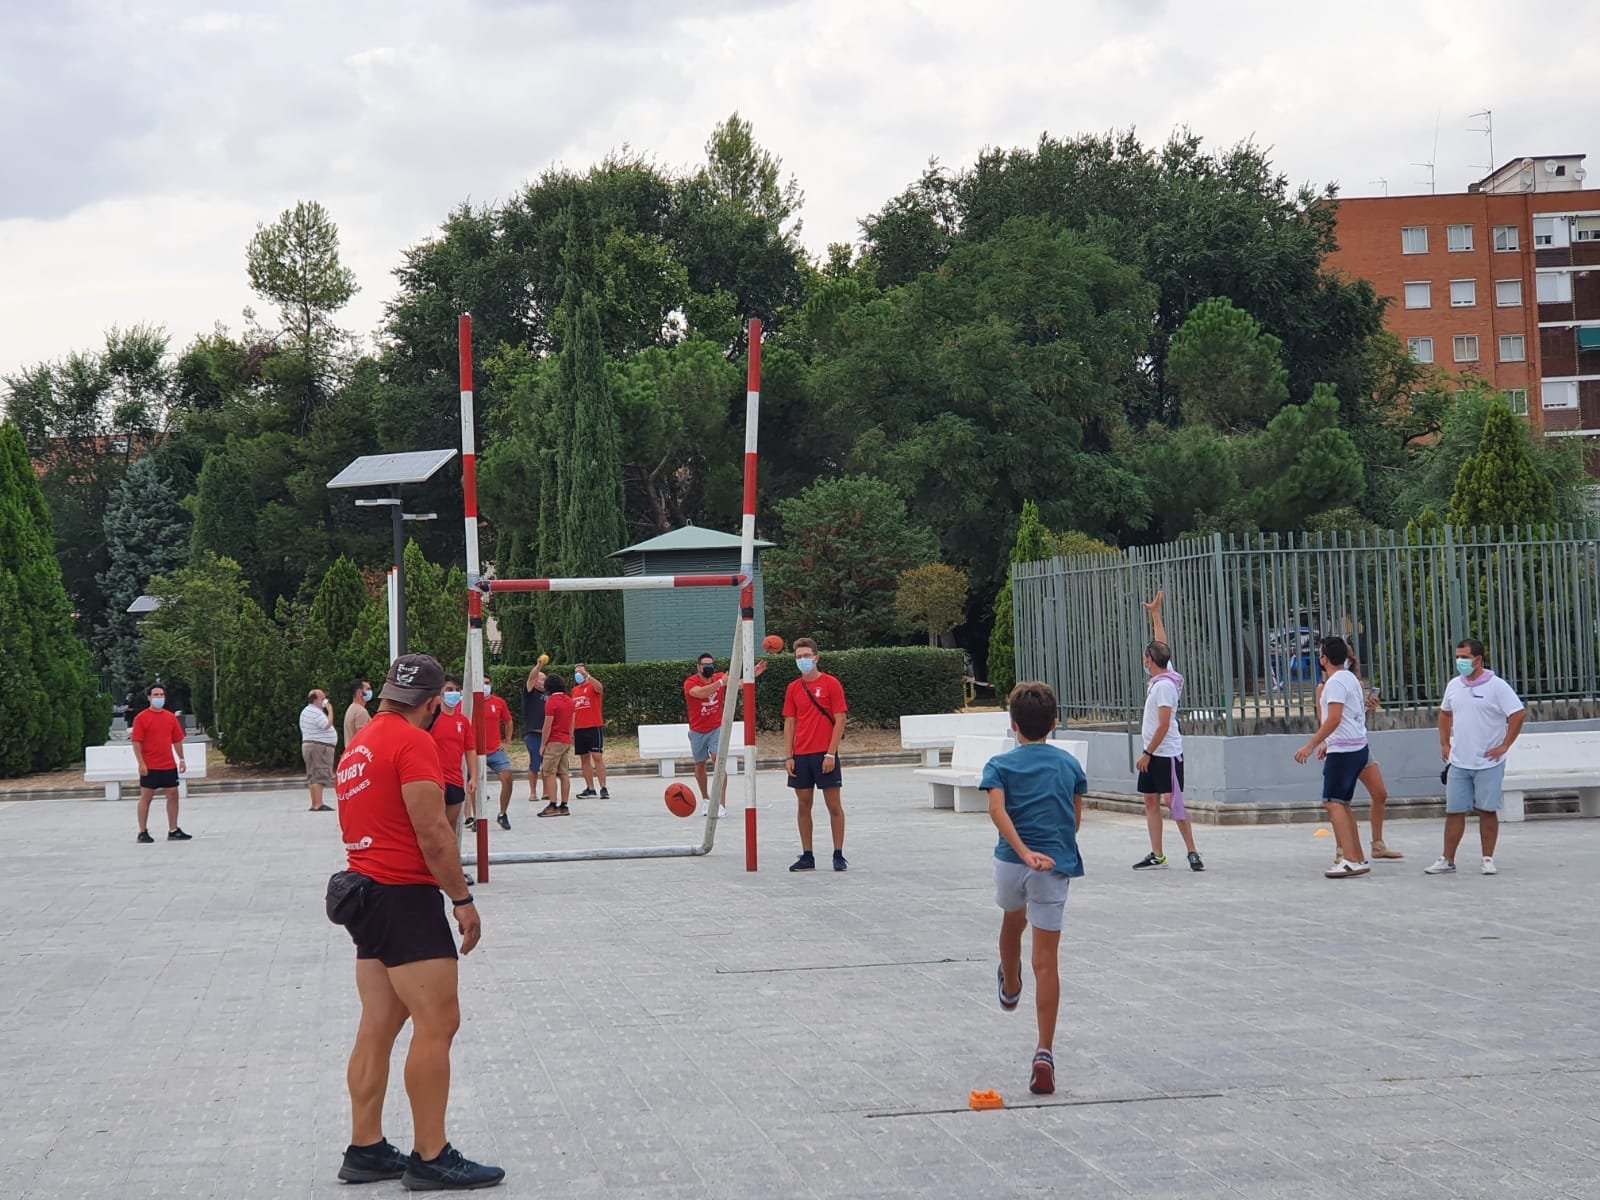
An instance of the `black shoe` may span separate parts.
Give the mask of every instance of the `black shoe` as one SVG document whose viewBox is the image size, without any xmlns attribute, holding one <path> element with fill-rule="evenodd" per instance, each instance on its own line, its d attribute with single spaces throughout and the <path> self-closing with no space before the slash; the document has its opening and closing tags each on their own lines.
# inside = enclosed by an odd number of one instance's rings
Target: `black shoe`
<svg viewBox="0 0 1600 1200">
<path fill-rule="evenodd" d="M 364 1183 L 400 1179 L 404 1174 L 410 1158 L 385 1139 L 372 1146 L 358 1147 L 352 1144 L 347 1148 L 338 1176 L 340 1180 L 350 1183 Z"/>
<path fill-rule="evenodd" d="M 476 827 L 476 818 L 472 817 L 468 817 L 464 819 L 464 828 L 469 831 L 474 831 Z"/>
<path fill-rule="evenodd" d="M 837 849 L 833 853 L 833 869 L 837 872 L 842 872 L 848 870 L 848 864 L 842 851 Z"/>
<path fill-rule="evenodd" d="M 810 871 L 815 870 L 815 863 L 813 851 L 803 851 L 789 869 L 791 872 Z"/>
<path fill-rule="evenodd" d="M 497 818 L 497 822 L 500 828 L 504 830 L 509 831 L 511 827 L 507 813 L 500 813 Z"/>
<path fill-rule="evenodd" d="M 561 803 L 556 808 L 556 812 L 552 815 L 561 816 L 570 816 L 569 806 L 565 803 Z"/>
<path fill-rule="evenodd" d="M 576 794 L 576 798 L 596 798 L 598 794 L 592 787 L 587 787 Z"/>
<path fill-rule="evenodd" d="M 180 828 L 176 828 L 167 834 L 167 841 L 181 841 L 192 840 L 192 837 Z"/>
<path fill-rule="evenodd" d="M 611 799 L 608 789 L 606 787 L 602 787 L 599 791 L 599 799 Z"/>
<path fill-rule="evenodd" d="M 548 817 L 555 817 L 562 814 L 562 807 L 551 801 L 540 811 L 536 815 L 541 818 Z"/>
<path fill-rule="evenodd" d="M 473 1162 L 467 1159 L 447 1143 L 440 1155 L 431 1161 L 423 1160 L 415 1150 L 411 1154 L 402 1177 L 402 1184 L 408 1191 L 470 1190 L 491 1187 L 501 1183 L 506 1175 L 503 1169 Z"/>
<path fill-rule="evenodd" d="M 1143 859 L 1133 865 L 1134 870 L 1164 869 L 1169 865 L 1166 856 L 1159 856 L 1152 852 Z"/>
<path fill-rule="evenodd" d="M 1190 851 L 1187 855 L 1188 864 L 1191 870 L 1197 872 L 1203 872 L 1205 868 L 1200 856 L 1197 851 Z"/>
<path fill-rule="evenodd" d="M 153 844 L 155 840 L 147 831 L 140 831 L 137 836 L 136 842 L 142 844 Z"/>
</svg>

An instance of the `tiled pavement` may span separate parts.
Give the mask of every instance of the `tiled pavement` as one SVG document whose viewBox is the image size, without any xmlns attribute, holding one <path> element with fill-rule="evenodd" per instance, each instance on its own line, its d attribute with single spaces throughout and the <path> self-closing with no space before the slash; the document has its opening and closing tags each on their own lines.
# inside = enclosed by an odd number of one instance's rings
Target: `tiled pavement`
<svg viewBox="0 0 1600 1200">
<path fill-rule="evenodd" d="M 1364 880 L 1324 881 L 1332 844 L 1303 825 L 1201 830 L 1207 873 L 1129 871 L 1143 849 L 1142 820 L 1093 813 L 1082 838 L 1089 875 L 1073 887 L 1064 951 L 1065 997 L 1055 1103 L 1034 1107 L 1025 1085 L 1033 1035 L 1029 998 L 1013 1016 L 996 1009 L 988 819 L 928 810 L 905 767 L 849 775 L 851 872 L 791 876 L 792 809 L 765 775 L 760 873 L 747 875 L 736 823 L 709 859 L 503 867 L 481 892 L 485 942 L 463 966 L 465 1024 L 457 1045 L 451 1136 L 468 1153 L 507 1167 L 506 1197 L 777 1197 L 1600 1197 L 1600 822 L 1549 819 L 1506 829 L 1495 879 L 1477 875 L 1473 831 L 1456 878 L 1422 875 L 1439 848 L 1437 823 L 1395 823 L 1389 840 L 1411 855 Z M 32 801 L 0 805 L 0 1117 L 12 1148 L 0 1198 L 400 1196 L 398 1183 L 348 1189 L 333 1177 L 348 1134 L 342 1072 L 356 1013 L 348 939 L 320 915 L 322 884 L 340 860 L 335 819 L 306 813 L 301 792 L 196 797 L 183 815 L 193 843 L 135 845 L 132 802 Z M 699 826 L 666 814 L 657 780 L 622 779 L 611 802 L 575 802 L 573 819 L 536 821 L 519 783 L 512 834 L 495 833 L 497 848 L 689 841 Z M 408 1149 L 410 1125 L 396 1061 L 387 1130 Z M 966 1111 L 969 1089 L 998 1088 L 1013 1107 L 999 1113 Z"/>
</svg>

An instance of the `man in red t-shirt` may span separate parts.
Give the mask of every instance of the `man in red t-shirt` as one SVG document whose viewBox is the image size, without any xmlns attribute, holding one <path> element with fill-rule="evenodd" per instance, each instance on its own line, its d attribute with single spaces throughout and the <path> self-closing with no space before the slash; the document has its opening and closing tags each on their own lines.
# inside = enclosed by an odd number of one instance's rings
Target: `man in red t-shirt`
<svg viewBox="0 0 1600 1200">
<path fill-rule="evenodd" d="M 462 868 L 456 837 L 445 814 L 443 775 L 437 745 L 426 729 L 442 705 L 443 671 L 432 657 L 413 653 L 394 660 L 382 690 L 379 710 L 341 757 L 336 774 L 338 811 L 350 868 L 329 883 L 354 880 L 362 898 L 346 925 L 357 951 L 356 980 L 363 1011 L 348 1069 L 353 1133 L 338 1177 L 350 1183 L 400 1178 L 408 1191 L 489 1186 L 504 1178 L 501 1169 L 471 1162 L 450 1146 L 445 1133 L 452 1041 L 460 1023 L 457 951 L 439 890 L 450 898 L 466 954 L 478 944 L 482 926 Z M 414 1150 L 408 1158 L 383 1137 L 382 1116 L 393 1044 L 409 1018 L 414 1027 L 404 1076 L 414 1122 Z"/>
<path fill-rule="evenodd" d="M 547 695 L 541 732 L 542 755 L 540 773 L 548 805 L 536 815 L 540 817 L 569 816 L 570 767 L 575 737 L 575 703 L 568 694 L 565 680 L 560 674 L 550 673 L 545 676 L 544 688 Z"/>
<path fill-rule="evenodd" d="M 800 677 L 788 686 L 783 710 L 786 766 L 789 786 L 795 790 L 798 803 L 798 822 L 802 851 L 790 871 L 814 871 L 812 807 L 814 788 L 821 787 L 829 814 L 834 847 L 833 866 L 837 872 L 848 869 L 844 853 L 845 819 L 841 798 L 842 777 L 839 749 L 846 722 L 847 705 L 844 691 L 838 679 L 819 670 L 817 644 L 807 637 L 795 640 L 794 650 Z"/>
<path fill-rule="evenodd" d="M 467 719 L 462 708 L 462 690 L 459 680 L 446 677 L 441 697 L 443 706 L 429 731 L 438 749 L 444 785 L 446 814 L 453 829 L 457 828 L 462 808 L 467 796 L 476 794 L 477 762 L 474 731 L 471 721 Z"/>
<path fill-rule="evenodd" d="M 513 784 L 512 764 L 502 744 L 514 734 L 510 708 L 503 699 L 493 694 L 491 679 L 484 677 L 479 702 L 485 704 L 486 744 L 486 768 L 498 778 L 501 786 L 500 805 L 500 825 L 509 831 L 509 819 L 507 815 Z M 468 829 L 473 829 L 479 815 L 476 810 L 476 791 L 469 791 L 466 808 Z"/>
<path fill-rule="evenodd" d="M 708 771 L 714 771 L 728 685 L 727 672 L 716 672 L 714 656 L 707 652 L 701 654 L 697 661 L 697 673 L 687 678 L 683 686 L 688 714 L 690 750 L 695 766 L 695 775 L 702 798 L 701 813 L 705 813 L 709 806 Z M 764 672 L 768 664 L 762 659 L 756 663 L 755 672 L 758 679 Z M 726 816 L 725 801 L 719 817 Z"/>
<path fill-rule="evenodd" d="M 589 672 L 586 664 L 576 663 L 574 670 L 571 698 L 575 708 L 575 730 L 574 751 L 580 762 L 585 785 L 578 798 L 596 797 L 595 784 L 597 777 L 599 786 L 598 798 L 609 799 L 606 770 L 603 754 L 604 736 L 604 717 L 603 713 L 604 685 Z"/>
<path fill-rule="evenodd" d="M 138 828 L 137 843 L 148 844 L 155 840 L 147 831 L 148 815 L 156 789 L 165 791 L 168 828 L 167 841 L 193 840 L 178 825 L 180 772 L 187 771 L 183 748 L 185 735 L 181 723 L 166 707 L 166 691 L 161 685 L 154 685 L 148 691 L 149 706 L 134 717 L 130 737 L 139 776 L 140 794 L 137 813 Z"/>
</svg>

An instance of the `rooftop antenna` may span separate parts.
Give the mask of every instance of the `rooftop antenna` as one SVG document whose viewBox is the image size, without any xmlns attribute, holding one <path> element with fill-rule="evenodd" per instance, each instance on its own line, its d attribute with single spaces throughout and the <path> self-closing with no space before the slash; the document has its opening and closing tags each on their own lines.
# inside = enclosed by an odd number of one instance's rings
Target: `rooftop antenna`
<svg viewBox="0 0 1600 1200">
<path fill-rule="evenodd" d="M 1382 186 L 1382 193 L 1384 197 L 1388 197 L 1388 182 L 1386 178 L 1381 177 L 1369 182 L 1369 186 L 1374 185 Z"/>
<path fill-rule="evenodd" d="M 1411 165 L 1425 168 L 1429 171 L 1428 185 L 1430 195 L 1436 194 L 1436 167 L 1440 120 L 1440 112 L 1436 110 L 1435 136 L 1433 146 L 1433 152 L 1429 161 L 1412 163 Z"/>
<path fill-rule="evenodd" d="M 1427 184 L 1430 194 L 1436 194 L 1436 178 L 1435 163 L 1431 161 L 1427 162 L 1415 162 L 1410 165 L 1426 168 L 1429 173 Z"/>
<path fill-rule="evenodd" d="M 1469 115 L 1469 119 L 1482 121 L 1484 125 L 1469 127 L 1468 132 L 1486 133 L 1489 155 L 1489 162 L 1485 170 L 1486 176 L 1494 173 L 1496 160 L 1494 152 L 1493 135 L 1492 110 L 1487 108 Z"/>
</svg>

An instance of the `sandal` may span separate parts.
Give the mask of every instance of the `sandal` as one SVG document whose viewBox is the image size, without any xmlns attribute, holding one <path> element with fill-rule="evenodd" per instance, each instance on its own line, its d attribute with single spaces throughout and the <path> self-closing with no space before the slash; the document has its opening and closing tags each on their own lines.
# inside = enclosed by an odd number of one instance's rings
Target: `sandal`
<svg viewBox="0 0 1600 1200">
<path fill-rule="evenodd" d="M 1034 1094 L 1054 1094 L 1055 1088 L 1053 1054 L 1048 1050 L 1041 1049 L 1036 1052 L 1033 1060 L 1030 1084 L 1030 1092 Z"/>
</svg>

